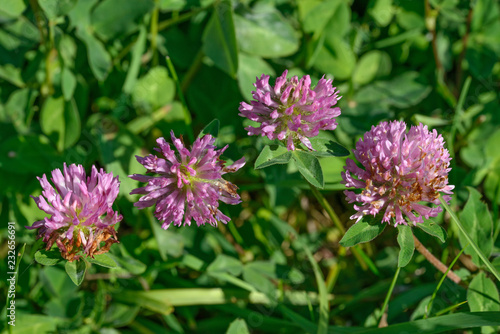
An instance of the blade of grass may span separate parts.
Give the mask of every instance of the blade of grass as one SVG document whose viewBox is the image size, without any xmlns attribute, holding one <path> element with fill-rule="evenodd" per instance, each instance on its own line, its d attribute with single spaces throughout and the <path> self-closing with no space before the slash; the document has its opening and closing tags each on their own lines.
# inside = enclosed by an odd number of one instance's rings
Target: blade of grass
<svg viewBox="0 0 500 334">
<path fill-rule="evenodd" d="M 468 301 L 464 301 L 459 303 L 458 303 L 454 305 L 448 307 L 436 313 L 435 317 L 441 316 L 441 315 L 454 310 L 462 305 L 466 304 L 467 302 Z"/>
<path fill-rule="evenodd" d="M 500 274 L 486 257 L 469 235 L 454 212 L 451 209 L 441 195 L 439 198 L 442 204 L 445 209 L 450 215 L 452 219 L 458 227 L 467 240 L 469 244 L 470 244 L 489 270 L 496 278 L 500 283 Z"/>
<path fill-rule="evenodd" d="M 314 258 L 311 251 L 306 245 L 303 244 L 301 245 L 313 268 L 314 273 L 318 287 L 319 297 L 319 321 L 318 325 L 317 334 L 325 334 L 328 332 L 329 312 L 329 305 L 327 289 L 323 275 L 320 269 L 318 264 Z"/>
<path fill-rule="evenodd" d="M 400 323 L 383 328 L 373 328 L 356 331 L 360 334 L 390 334 L 413 333 L 423 333 L 427 334 L 438 333 L 449 333 L 455 330 L 485 326 L 496 326 L 500 325 L 500 312 L 461 312 L 459 313 L 424 319 L 404 323 Z"/>
<path fill-rule="evenodd" d="M 316 329 L 316 325 L 299 314 L 295 312 L 281 304 L 280 305 L 279 303 L 278 308 L 285 317 L 289 319 L 294 323 L 298 325 L 304 330 L 308 333 L 312 333 L 317 330 Z"/>
<path fill-rule="evenodd" d="M 431 311 L 433 302 L 437 294 L 437 293 L 448 274 L 448 273 L 456 262 L 465 249 L 468 245 L 466 245 L 458 254 L 451 263 L 446 272 L 442 277 L 433 293 L 431 298 L 425 310 L 424 314 L 423 319 L 426 319 L 429 312 Z"/>
</svg>

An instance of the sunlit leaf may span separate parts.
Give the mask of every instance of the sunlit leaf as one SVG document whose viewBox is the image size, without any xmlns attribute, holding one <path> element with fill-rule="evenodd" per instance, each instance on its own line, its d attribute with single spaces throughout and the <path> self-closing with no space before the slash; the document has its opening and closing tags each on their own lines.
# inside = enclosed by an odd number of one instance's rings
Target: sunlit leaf
<svg viewBox="0 0 500 334">
<path fill-rule="evenodd" d="M 469 193 L 469 198 L 463 210 L 459 216 L 463 226 L 469 235 L 486 257 L 489 257 L 493 248 L 493 241 L 492 237 L 493 229 L 493 224 L 491 215 L 486 204 L 481 201 L 481 195 L 475 188 L 468 187 Z M 482 262 L 477 254 L 471 247 L 467 247 L 464 252 L 470 256 L 476 265 L 481 266 Z M 462 233 L 459 233 L 460 244 L 465 247 L 468 243 Z"/>
<path fill-rule="evenodd" d="M 357 244 L 367 242 L 372 240 L 382 233 L 385 227 L 388 224 L 375 221 L 361 220 L 348 229 L 343 237 L 340 241 L 340 244 L 345 247 L 351 247 Z"/>
<path fill-rule="evenodd" d="M 303 151 L 295 150 L 292 154 L 293 159 L 299 171 L 309 183 L 318 188 L 323 188 L 324 184 L 323 172 L 320 164 L 318 159 L 313 155 L 309 153 Z"/>
<path fill-rule="evenodd" d="M 224 0 L 219 2 L 215 7 L 212 16 L 205 29 L 203 36 L 203 49 L 205 54 L 213 60 L 215 65 L 229 75 L 233 77 L 235 76 L 238 68 L 238 55 L 234 25 L 231 5 L 230 1 Z"/>
<path fill-rule="evenodd" d="M 469 307 L 472 312 L 500 311 L 500 300 L 499 293 L 494 283 L 491 279 L 487 278 L 484 272 L 479 272 L 470 283 L 467 290 L 467 299 Z"/>
<path fill-rule="evenodd" d="M 50 250 L 48 251 L 44 250 L 40 250 L 35 253 L 35 260 L 39 263 L 43 265 L 50 266 L 54 265 L 61 261 L 62 259 L 61 253 L 57 250 Z"/>
<path fill-rule="evenodd" d="M 84 260 L 80 259 L 81 260 L 75 260 L 71 262 L 69 261 L 66 262 L 65 267 L 66 272 L 71 279 L 75 285 L 79 286 L 83 281 L 85 276 L 86 268 L 87 270 L 86 264 Z"/>
<path fill-rule="evenodd" d="M 289 162 L 292 155 L 290 151 L 285 147 L 278 145 L 271 145 L 273 146 L 266 145 L 257 158 L 255 162 L 255 169 L 259 169 L 267 167 L 272 165 L 279 164 L 285 164 Z"/>
<path fill-rule="evenodd" d="M 418 223 L 416 226 L 421 229 L 425 232 L 435 237 L 441 241 L 443 244 L 446 240 L 447 236 L 446 230 L 443 227 L 431 220 L 427 219 L 425 219 L 423 223 Z"/>
<path fill-rule="evenodd" d="M 398 232 L 397 240 L 400 247 L 400 250 L 398 260 L 398 267 L 404 267 L 411 261 L 415 248 L 412 230 L 410 226 L 401 224 L 397 226 Z"/>
</svg>

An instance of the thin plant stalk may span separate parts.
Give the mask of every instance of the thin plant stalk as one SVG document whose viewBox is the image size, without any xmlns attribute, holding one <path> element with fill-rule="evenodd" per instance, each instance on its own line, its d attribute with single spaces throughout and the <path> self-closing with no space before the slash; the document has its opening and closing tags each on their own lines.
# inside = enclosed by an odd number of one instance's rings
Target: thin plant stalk
<svg viewBox="0 0 500 334">
<path fill-rule="evenodd" d="M 338 216 L 333 209 L 326 199 L 316 187 L 309 183 L 311 190 L 320 204 L 326 211 L 331 219 L 343 235 L 346 231 L 340 220 Z M 356 246 L 351 247 L 353 254 L 363 269 L 365 271 L 368 267 L 376 274 L 378 274 L 378 270 L 373 263 L 367 263 L 366 259 L 370 260 L 366 255 L 364 256 L 361 254 L 362 250 Z"/>
<path fill-rule="evenodd" d="M 174 80 L 176 84 L 179 98 L 183 107 L 184 115 L 184 119 L 188 134 L 189 139 L 193 142 L 195 138 L 191 125 L 192 120 L 191 115 L 187 107 L 186 101 L 184 97 L 183 91 L 182 91 L 180 82 L 172 62 L 169 56 L 167 56 L 166 59 L 167 65 L 171 75 Z"/>
<path fill-rule="evenodd" d="M 459 258 L 460 256 L 468 245 L 464 247 L 454 259 L 440 280 L 436 288 L 433 293 L 431 298 L 425 310 L 425 315 L 424 313 L 423 319 L 427 318 L 429 312 L 431 312 L 433 302 L 437 294 L 437 293 L 448 274 L 453 266 Z"/>
<path fill-rule="evenodd" d="M 439 198 L 442 204 L 445 209 L 450 215 L 452 219 L 458 227 L 470 245 L 481 259 L 489 270 L 496 278 L 500 283 L 500 274 L 491 263 L 483 253 L 472 239 L 465 229 L 460 221 L 456 215 L 451 209 L 441 195 Z"/>
<path fill-rule="evenodd" d="M 415 248 L 437 269 L 446 275 L 454 282 L 458 284 L 462 281 L 461 280 L 454 272 L 450 271 L 448 267 L 444 264 L 431 253 L 429 251 L 416 237 L 417 236 L 413 236 L 415 245 Z M 454 260 L 453 265 L 455 262 Z"/>
<path fill-rule="evenodd" d="M 158 26 L 158 31 L 161 31 L 171 26 L 179 24 L 188 20 L 193 16 L 212 7 L 214 5 L 209 5 L 209 6 L 201 8 L 195 9 L 189 12 L 173 17 L 172 18 L 159 23 Z"/>
<path fill-rule="evenodd" d="M 440 316 L 448 312 L 450 312 L 454 310 L 462 305 L 467 303 L 469 301 L 465 301 L 458 303 L 454 305 L 448 307 L 440 311 L 435 314 L 436 317 Z"/>
<path fill-rule="evenodd" d="M 386 309 L 391 296 L 394 288 L 401 269 L 401 267 L 398 267 L 396 271 L 388 291 L 385 298 L 383 305 L 381 309 L 381 313 L 379 319 L 377 323 L 380 324 Z"/>
<path fill-rule="evenodd" d="M 155 0 L 155 6 L 152 13 L 151 22 L 151 29 L 150 27 L 151 35 L 151 50 L 152 56 L 153 66 L 157 66 L 158 64 L 157 40 L 158 30 L 159 8 L 159 1 Z"/>
<path fill-rule="evenodd" d="M 465 81 L 460 94 L 458 102 L 455 108 L 454 117 L 451 130 L 450 136 L 448 141 L 448 145 L 450 149 L 450 154 L 455 155 L 455 139 L 456 133 L 459 127 L 461 127 L 461 119 L 463 116 L 463 105 L 471 84 L 471 78 L 469 75 Z"/>
</svg>

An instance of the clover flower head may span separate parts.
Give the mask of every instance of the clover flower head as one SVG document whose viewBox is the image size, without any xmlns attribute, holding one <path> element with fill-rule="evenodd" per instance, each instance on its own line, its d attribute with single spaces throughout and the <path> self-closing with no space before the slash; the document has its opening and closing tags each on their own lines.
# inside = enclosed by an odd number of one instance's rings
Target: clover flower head
<svg viewBox="0 0 500 334">
<path fill-rule="evenodd" d="M 239 107 L 240 115 L 261 124 L 257 128 L 250 126 L 245 128 L 249 135 L 257 135 L 266 136 L 271 140 L 276 139 L 286 142 L 287 150 L 294 150 L 300 142 L 310 150 L 314 150 L 309 139 L 318 135 L 319 130 L 334 130 L 337 125 L 336 119 L 341 113 L 340 108 L 334 107 L 339 99 L 338 92 L 332 85 L 332 80 L 322 77 L 312 90 L 311 85 L 311 79 L 308 74 L 299 79 L 297 75 L 287 80 L 287 69 L 277 78 L 273 88 L 269 83 L 270 77 L 263 74 L 254 85 L 256 90 L 252 92 L 254 100 L 249 103 L 241 102 Z"/>
<path fill-rule="evenodd" d="M 159 148 L 155 148 L 164 158 L 151 154 L 145 157 L 136 156 L 137 160 L 146 168 L 147 172 L 158 174 L 154 176 L 136 174 L 129 176 L 133 179 L 142 182 L 147 182 L 146 186 L 133 190 L 130 194 L 145 194 L 134 205 L 140 209 L 155 205 L 155 215 L 157 219 L 163 222 L 162 228 L 166 229 L 172 224 L 179 226 L 183 224 L 190 225 L 193 218 L 199 227 L 207 222 L 216 227 L 218 221 L 226 223 L 231 219 L 218 210 L 219 200 L 228 204 L 237 204 L 241 202 L 236 186 L 222 178 L 224 174 L 237 171 L 245 164 L 244 157 L 229 166 L 224 166 L 225 162 L 219 158 L 228 146 L 216 151 L 215 138 L 208 134 L 195 140 L 190 151 L 184 145 L 182 137 L 178 138 L 171 131 L 171 138 L 177 153 L 170 146 L 163 137 L 156 139 Z"/>
<path fill-rule="evenodd" d="M 38 238 L 43 238 L 48 251 L 55 242 L 60 250 L 62 257 L 70 261 L 76 260 L 80 258 L 79 252 L 91 257 L 108 252 L 112 244 L 118 242 L 114 225 L 123 218 L 111 208 L 119 192 L 119 184 L 118 177 L 113 177 L 113 173 L 106 173 L 102 168 L 99 172 L 94 165 L 89 177 L 87 177 L 83 166 L 73 164 L 68 167 L 64 164 L 64 176 L 60 169 L 52 170 L 52 178 L 53 186 L 49 183 L 45 174 L 41 178 L 37 177 L 43 189 L 42 193 L 39 197 L 32 196 L 38 207 L 50 216 L 34 223 L 29 229 L 38 229 Z"/>
<path fill-rule="evenodd" d="M 430 131 L 425 125 L 412 126 L 406 134 L 406 124 L 401 121 L 394 121 L 389 123 L 385 122 L 373 127 L 356 144 L 356 148 L 353 153 L 363 168 L 358 167 L 352 159 L 347 159 L 345 170 L 342 174 L 343 182 L 347 187 L 362 189 L 360 193 L 349 190 L 345 190 L 346 198 L 349 203 L 358 202 L 354 207 L 357 213 L 350 217 L 358 222 L 365 215 L 376 215 L 380 212 L 384 212 L 382 221 L 388 223 L 394 217 L 394 225 L 406 224 L 403 214 L 415 225 L 423 222 L 423 216 L 427 219 L 437 216 L 442 210 L 439 199 L 440 192 L 449 195 L 443 195 L 443 199 L 449 203 L 454 185 L 448 185 L 449 166 L 451 158 L 448 151 L 444 146 L 444 139 L 436 130 Z M 425 203 L 439 205 L 429 207 Z"/>
</svg>

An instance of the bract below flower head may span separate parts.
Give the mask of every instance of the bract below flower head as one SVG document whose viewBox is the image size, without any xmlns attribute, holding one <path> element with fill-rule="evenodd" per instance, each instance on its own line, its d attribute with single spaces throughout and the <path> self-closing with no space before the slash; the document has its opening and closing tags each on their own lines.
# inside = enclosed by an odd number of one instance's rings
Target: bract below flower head
<svg viewBox="0 0 500 334">
<path fill-rule="evenodd" d="M 157 176 L 152 176 L 136 174 L 130 176 L 132 179 L 147 183 L 147 185 L 133 190 L 130 194 L 145 194 L 134 205 L 140 209 L 155 205 L 155 215 L 157 219 L 163 222 L 162 226 L 165 230 L 172 224 L 179 226 L 183 224 L 190 225 L 193 218 L 199 227 L 207 222 L 216 227 L 218 221 L 226 223 L 231 219 L 218 210 L 219 200 L 228 204 L 237 204 L 241 202 L 237 192 L 238 187 L 222 178 L 224 174 L 236 171 L 246 164 L 243 157 L 229 166 L 224 166 L 225 162 L 219 158 L 228 146 L 217 151 L 214 145 L 215 139 L 209 134 L 195 140 L 190 151 L 185 146 L 181 138 L 176 138 L 173 132 L 171 132 L 171 139 L 178 153 L 173 150 L 163 137 L 156 139 L 159 148 L 155 148 L 164 158 L 151 154 L 145 157 L 136 156 L 137 160 L 145 167 L 148 173 L 155 173 Z"/>
<path fill-rule="evenodd" d="M 261 124 L 257 128 L 250 126 L 245 128 L 249 135 L 257 135 L 266 136 L 270 139 L 277 139 L 285 142 L 288 150 L 294 150 L 300 142 L 310 150 L 314 150 L 309 138 L 317 136 L 320 130 L 334 130 L 337 125 L 336 119 L 341 113 L 340 108 L 334 107 L 339 99 L 338 92 L 332 85 L 332 80 L 321 78 L 316 86 L 312 89 L 309 74 L 299 79 L 297 75 L 287 80 L 287 69 L 281 76 L 277 78 L 273 88 L 269 83 L 270 77 L 263 74 L 255 83 L 256 90 L 252 92 L 254 100 L 249 104 L 245 102 L 240 102 L 239 115 Z"/>
<path fill-rule="evenodd" d="M 79 252 L 91 257 L 109 251 L 112 244 L 118 242 L 114 225 L 123 218 L 111 208 L 119 192 L 119 184 L 118 177 L 113 177 L 113 173 L 107 173 L 101 168 L 99 172 L 93 165 L 91 175 L 87 177 L 83 166 L 73 164 L 68 167 L 64 164 L 64 176 L 59 168 L 52 171 L 52 180 L 54 187 L 49 183 L 45 174 L 41 178 L 37 177 L 43 189 L 42 195 L 36 197 L 32 196 L 39 208 L 51 216 L 34 223 L 29 229 L 39 229 L 38 238 L 43 237 L 43 241 L 47 243 L 46 247 L 47 251 L 56 243 L 65 259 L 72 261 L 80 257 Z M 101 242 L 105 243 L 102 247 Z"/>
<path fill-rule="evenodd" d="M 347 159 L 345 170 L 342 174 L 343 183 L 347 186 L 363 190 L 359 193 L 349 190 L 344 191 L 350 203 L 357 202 L 362 204 L 353 206 L 358 212 L 350 217 L 358 221 L 365 215 L 376 215 L 380 212 L 384 212 L 382 221 L 388 223 L 394 217 L 394 225 L 406 224 L 403 214 L 414 224 L 423 222 L 423 217 L 428 218 L 437 216 L 442 210 L 441 206 L 431 207 L 424 204 L 428 203 L 439 205 L 439 193 L 452 194 L 453 185 L 448 185 L 449 166 L 451 159 L 448 150 L 444 148 L 444 141 L 442 136 L 438 134 L 436 130 L 430 131 L 425 125 L 412 126 L 406 134 L 406 123 L 398 121 L 394 121 L 389 123 L 385 122 L 373 127 L 357 143 L 353 154 L 365 169 L 358 167 L 352 159 Z M 449 203 L 451 196 L 443 195 L 444 199 Z"/>
</svg>

